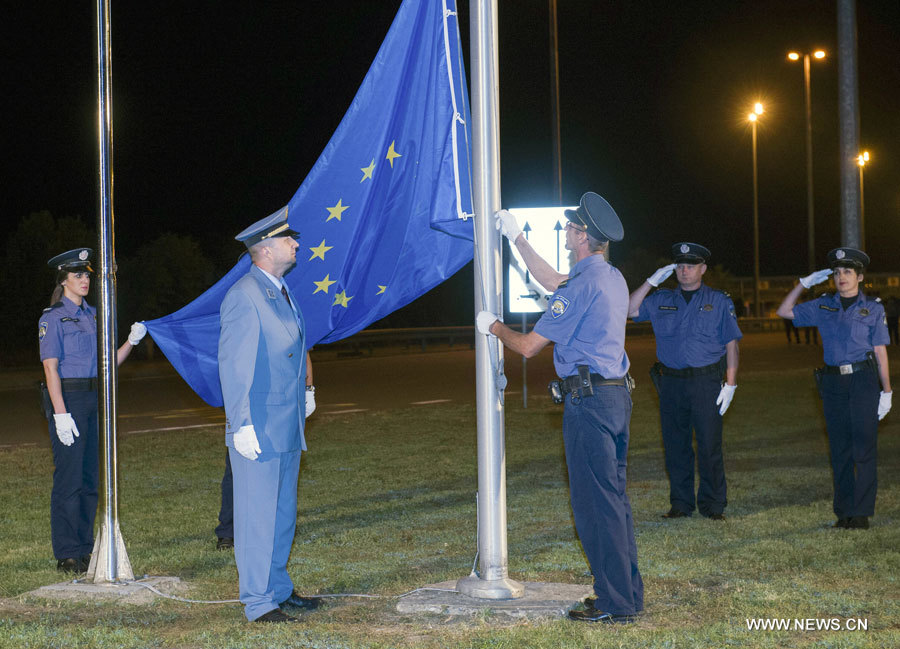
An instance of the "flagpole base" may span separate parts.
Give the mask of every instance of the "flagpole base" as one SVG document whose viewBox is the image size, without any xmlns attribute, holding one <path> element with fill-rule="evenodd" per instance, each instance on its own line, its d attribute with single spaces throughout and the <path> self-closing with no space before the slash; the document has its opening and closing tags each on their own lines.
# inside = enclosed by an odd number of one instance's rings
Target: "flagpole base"
<svg viewBox="0 0 900 649">
<path fill-rule="evenodd" d="M 525 585 L 508 578 L 504 578 L 493 580 L 484 580 L 473 574 L 459 580 L 456 587 L 461 594 L 474 598 L 495 600 L 516 599 L 523 597 L 525 593 Z"/>
<path fill-rule="evenodd" d="M 112 583 L 135 579 L 134 575 L 117 521 L 115 525 L 115 534 L 111 534 L 105 520 L 101 527 L 100 532 L 96 539 L 89 566 L 85 580 L 95 583 Z M 111 574 L 107 560 L 107 556 L 110 550 L 110 545 L 113 541 L 115 545 L 114 557 L 116 561 L 115 572 Z"/>
</svg>

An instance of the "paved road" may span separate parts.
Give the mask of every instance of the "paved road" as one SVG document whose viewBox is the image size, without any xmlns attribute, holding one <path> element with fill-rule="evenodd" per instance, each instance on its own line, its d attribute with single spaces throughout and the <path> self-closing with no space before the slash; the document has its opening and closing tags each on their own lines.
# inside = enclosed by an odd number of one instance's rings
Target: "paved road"
<svg viewBox="0 0 900 649">
<path fill-rule="evenodd" d="M 322 418 L 339 414 L 415 406 L 424 407 L 439 403 L 475 403 L 474 350 L 441 348 L 424 353 L 398 350 L 394 353 L 380 352 L 370 357 L 338 358 L 326 348 L 313 352 L 318 408 L 316 416 Z M 224 426 L 223 409 L 208 406 L 195 394 L 164 360 L 156 361 L 128 361 L 120 369 L 119 414 L 119 434 L 135 434 L 203 426 Z M 6 424 L 0 432 L 0 447 L 25 443 L 48 446 L 46 422 L 39 413 L 37 392 L 34 385 L 42 376 L 37 362 L 33 369 L 0 371 L 0 408 Z M 741 345 L 741 374 L 785 366 L 810 368 L 822 362 L 820 346 L 788 345 L 783 334 L 761 333 L 746 336 Z M 527 363 L 529 401 L 546 398 L 546 385 L 553 378 L 552 353 L 549 348 Z M 636 336 L 628 339 L 627 350 L 632 362 L 632 373 L 640 380 L 644 378 L 655 357 L 653 336 Z M 505 372 L 509 380 L 507 398 L 522 403 L 522 361 L 520 356 L 507 352 Z M 888 347 L 895 367 L 900 361 L 900 350 Z"/>
</svg>

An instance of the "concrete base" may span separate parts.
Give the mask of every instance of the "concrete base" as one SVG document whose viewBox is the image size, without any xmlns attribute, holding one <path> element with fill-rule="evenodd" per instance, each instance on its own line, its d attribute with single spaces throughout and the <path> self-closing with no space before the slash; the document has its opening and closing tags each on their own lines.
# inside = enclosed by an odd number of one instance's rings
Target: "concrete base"
<svg viewBox="0 0 900 649">
<path fill-rule="evenodd" d="M 129 583 L 104 583 L 96 584 L 92 582 L 75 580 L 44 586 L 29 592 L 24 595 L 48 599 L 65 599 L 69 600 L 86 599 L 93 599 L 114 600 L 131 604 L 147 604 L 153 601 L 158 595 L 144 586 L 150 586 L 168 595 L 184 592 L 187 588 L 178 577 L 146 577 Z"/>
<path fill-rule="evenodd" d="M 583 599 L 593 593 L 593 586 L 553 583 L 524 582 L 525 592 L 522 598 L 502 600 L 473 598 L 457 592 L 447 592 L 435 590 L 421 590 L 401 599 L 396 606 L 397 611 L 403 613 L 432 613 L 453 616 L 470 616 L 488 610 L 494 614 L 524 619 L 528 618 L 559 617 L 565 616 L 569 610 Z M 455 590 L 457 582 L 452 580 L 423 587 L 436 589 Z"/>
</svg>

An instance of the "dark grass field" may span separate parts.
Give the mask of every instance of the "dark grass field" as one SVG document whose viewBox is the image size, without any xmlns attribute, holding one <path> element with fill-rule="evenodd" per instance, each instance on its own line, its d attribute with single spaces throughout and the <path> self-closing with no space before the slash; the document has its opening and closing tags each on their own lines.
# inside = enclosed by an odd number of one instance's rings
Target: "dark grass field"
<svg viewBox="0 0 900 649">
<path fill-rule="evenodd" d="M 301 471 L 298 528 L 289 568 L 298 589 L 307 594 L 379 594 L 380 599 L 336 598 L 297 625 L 262 628 L 246 623 L 237 604 L 191 604 L 162 599 L 143 606 L 84 601 L 50 601 L 23 594 L 61 579 L 50 559 L 48 509 L 52 468 L 46 448 L 14 448 L 0 452 L 0 647 L 661 647 L 900 647 L 900 441 L 900 410 L 880 425 L 878 508 L 869 531 L 832 531 L 831 480 L 824 423 L 810 374 L 821 350 L 785 345 L 782 335 L 751 336 L 743 343 L 738 392 L 725 420 L 725 454 L 729 493 L 728 521 L 716 522 L 699 517 L 668 521 L 659 516 L 669 508 L 655 397 L 645 370 L 652 343 L 639 342 L 632 355 L 637 379 L 629 465 L 629 491 L 634 512 L 640 565 L 646 585 L 646 610 L 634 625 L 609 628 L 555 620 L 511 622 L 486 610 L 469 619 L 397 614 L 394 596 L 421 586 L 468 575 L 475 555 L 475 411 L 469 403 L 362 413 L 311 420 Z M 119 441 L 121 528 L 136 574 L 179 576 L 188 586 L 185 597 L 204 600 L 237 598 L 237 577 L 232 554 L 213 549 L 223 455 L 220 429 L 129 436 Z M 526 410 L 519 399 L 507 398 L 506 424 L 510 574 L 518 580 L 589 583 L 590 576 L 572 525 L 561 437 L 561 411 L 537 392 Z M 750 630 L 747 621 L 761 619 L 830 625 L 827 629 Z"/>
</svg>

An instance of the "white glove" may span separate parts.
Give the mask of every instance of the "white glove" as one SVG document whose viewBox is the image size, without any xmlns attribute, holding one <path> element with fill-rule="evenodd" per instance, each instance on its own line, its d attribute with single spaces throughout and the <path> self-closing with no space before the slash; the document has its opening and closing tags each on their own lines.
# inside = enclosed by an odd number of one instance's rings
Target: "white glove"
<svg viewBox="0 0 900 649">
<path fill-rule="evenodd" d="M 890 411 L 892 404 L 892 392 L 882 392 L 880 394 L 878 408 L 877 412 L 879 421 L 883 419 Z"/>
<path fill-rule="evenodd" d="M 307 418 L 314 412 L 316 408 L 315 393 L 315 386 L 307 386 L 305 394 L 305 417 Z"/>
<path fill-rule="evenodd" d="M 134 346 L 138 345 L 147 332 L 146 326 L 140 322 L 135 322 L 131 327 L 130 333 L 127 340 Z"/>
<path fill-rule="evenodd" d="M 479 333 L 486 335 L 494 335 L 490 333 L 490 328 L 494 323 L 500 319 L 496 315 L 488 311 L 480 311 L 476 317 L 476 326 Z"/>
<path fill-rule="evenodd" d="M 657 287 L 671 275 L 678 264 L 673 263 L 656 270 L 646 281 L 653 287 Z"/>
<path fill-rule="evenodd" d="M 247 459 L 252 461 L 256 460 L 261 451 L 255 431 L 254 425 L 247 425 L 240 428 L 233 436 L 234 447 L 237 452 Z"/>
<path fill-rule="evenodd" d="M 799 279 L 800 283 L 807 289 L 823 282 L 832 274 L 833 270 L 831 269 L 823 269 L 814 272 L 809 275 Z"/>
<path fill-rule="evenodd" d="M 519 226 L 514 216 L 507 210 L 502 209 L 495 213 L 496 225 L 496 229 L 500 230 L 505 237 L 509 240 L 511 244 L 514 244 L 519 235 L 522 234 L 522 230 Z"/>
<path fill-rule="evenodd" d="M 61 443 L 66 446 L 71 446 L 74 442 L 74 437 L 79 437 L 79 432 L 75 422 L 70 413 L 53 414 L 57 435 Z"/>
<path fill-rule="evenodd" d="M 726 383 L 722 387 L 715 404 L 720 405 L 719 414 L 724 415 L 730 404 L 733 398 L 737 385 L 730 385 Z"/>
</svg>

